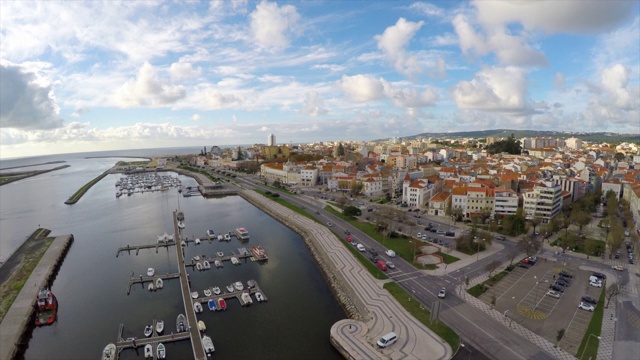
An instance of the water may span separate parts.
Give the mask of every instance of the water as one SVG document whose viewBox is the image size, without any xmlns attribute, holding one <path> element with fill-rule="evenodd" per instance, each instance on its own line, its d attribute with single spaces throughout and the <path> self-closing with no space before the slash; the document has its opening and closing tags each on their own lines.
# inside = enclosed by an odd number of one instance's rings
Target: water
<svg viewBox="0 0 640 360">
<path fill-rule="evenodd" d="M 201 293 L 205 287 L 218 286 L 222 288 L 235 281 L 255 279 L 269 298 L 267 303 L 257 303 L 243 309 L 235 299 L 229 299 L 227 312 L 205 312 L 197 316 L 207 324 L 207 334 L 213 338 L 218 359 L 341 359 L 329 342 L 329 327 L 345 316 L 301 238 L 287 228 L 237 196 L 212 199 L 197 197 L 183 198 L 174 190 L 115 197 L 115 185 L 118 175 L 109 175 L 89 190 L 77 204 L 69 206 L 62 203 L 82 185 L 113 165 L 119 159 L 85 159 L 76 157 L 66 159 L 71 167 L 0 187 L 0 255 L 5 259 L 38 225 L 52 229 L 53 234 L 74 234 L 75 240 L 59 272 L 52 289 L 59 301 L 58 321 L 54 325 L 35 329 L 25 355 L 26 359 L 79 359 L 98 358 L 103 347 L 116 339 L 119 323 L 125 326 L 124 337 L 136 336 L 142 339 L 144 326 L 154 319 L 164 319 L 166 334 L 175 331 L 175 317 L 183 312 L 178 279 L 166 281 L 164 289 L 153 293 L 136 286 L 127 297 L 127 281 L 131 275 L 145 274 L 148 267 L 155 267 L 157 273 L 176 273 L 175 249 L 141 250 L 138 256 L 123 253 L 116 259 L 116 250 L 119 246 L 154 243 L 160 233 L 172 232 L 171 212 L 179 206 L 186 214 L 186 235 L 204 237 L 207 229 L 213 229 L 218 233 L 244 227 L 250 231 L 251 239 L 246 245 L 235 239 L 228 243 L 204 241 L 200 246 L 191 245 L 184 250 L 186 259 L 203 254 L 213 256 L 217 250 L 227 253 L 240 247 L 260 244 L 266 249 L 270 257 L 266 264 L 248 261 L 237 267 L 225 262 L 225 268 L 200 272 L 190 271 L 193 288 Z M 167 344 L 168 358 L 187 359 L 193 357 L 189 340 Z M 120 355 L 122 359 L 143 358 L 143 348 L 137 351 L 127 350 Z M 179 176 L 185 186 L 196 185 L 194 179 Z"/>
</svg>

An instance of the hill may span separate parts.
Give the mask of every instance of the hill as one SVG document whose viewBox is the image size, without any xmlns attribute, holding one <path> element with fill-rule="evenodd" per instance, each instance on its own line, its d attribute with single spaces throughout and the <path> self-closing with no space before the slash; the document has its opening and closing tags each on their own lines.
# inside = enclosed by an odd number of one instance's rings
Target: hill
<svg viewBox="0 0 640 360">
<path fill-rule="evenodd" d="M 474 131 L 431 133 L 424 133 L 402 137 L 403 140 L 413 140 L 419 138 L 424 138 L 428 137 L 437 138 L 481 138 L 493 136 L 506 138 L 513 134 L 516 138 L 531 137 L 545 137 L 560 138 L 564 139 L 574 137 L 578 138 L 584 141 L 595 142 L 604 142 L 611 143 L 630 142 L 640 144 L 640 134 L 623 134 L 604 132 L 579 132 L 557 131 L 518 130 L 512 129 L 493 129 L 491 130 Z"/>
</svg>

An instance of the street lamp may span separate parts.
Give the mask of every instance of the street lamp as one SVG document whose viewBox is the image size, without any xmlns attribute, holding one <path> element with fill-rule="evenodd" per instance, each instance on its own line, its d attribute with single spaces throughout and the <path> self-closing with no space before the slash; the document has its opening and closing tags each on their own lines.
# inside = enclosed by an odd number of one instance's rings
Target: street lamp
<svg viewBox="0 0 640 360">
<path fill-rule="evenodd" d="M 583 349 L 582 354 L 580 358 L 581 360 L 584 355 L 586 348 L 588 347 L 589 341 L 592 336 L 597 338 L 599 341 L 601 338 L 601 336 L 597 336 L 594 334 L 589 334 L 589 337 L 587 342 L 584 348 Z"/>
</svg>

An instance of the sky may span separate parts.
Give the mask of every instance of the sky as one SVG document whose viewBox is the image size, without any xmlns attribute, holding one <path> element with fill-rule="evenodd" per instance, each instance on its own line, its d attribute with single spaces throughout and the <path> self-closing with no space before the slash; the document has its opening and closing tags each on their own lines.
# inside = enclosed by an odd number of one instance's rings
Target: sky
<svg viewBox="0 0 640 360">
<path fill-rule="evenodd" d="M 0 1 L 0 158 L 119 149 L 266 143 L 269 134 L 275 134 L 277 143 L 295 144 L 322 141 L 369 140 L 408 136 L 426 132 L 447 132 L 498 129 L 598 131 L 640 134 L 640 1 L 390 1 L 246 1 L 91 1 Z"/>
</svg>

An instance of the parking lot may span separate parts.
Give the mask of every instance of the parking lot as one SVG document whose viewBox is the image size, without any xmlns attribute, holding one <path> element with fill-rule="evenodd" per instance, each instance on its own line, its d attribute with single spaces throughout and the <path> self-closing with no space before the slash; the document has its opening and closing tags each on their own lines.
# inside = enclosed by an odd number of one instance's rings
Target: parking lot
<svg viewBox="0 0 640 360">
<path fill-rule="evenodd" d="M 565 335 L 559 345 L 563 349 L 570 353 L 575 354 L 578 348 L 594 312 L 578 308 L 582 298 L 586 295 L 598 299 L 603 288 L 597 288 L 589 285 L 589 277 L 591 272 L 577 269 L 573 264 L 565 266 L 560 262 L 546 261 L 540 258 L 535 265 L 527 268 L 518 266 L 479 298 L 489 305 L 495 296 L 495 309 L 503 313 L 509 318 L 548 340 L 553 343 L 557 342 L 556 338 L 558 330 L 565 329 Z M 560 287 L 562 291 L 558 291 L 548 294 L 550 285 L 558 279 L 561 271 L 569 272 L 573 277 L 567 280 L 568 286 Z"/>
</svg>

